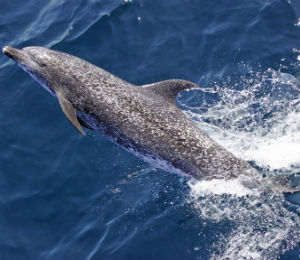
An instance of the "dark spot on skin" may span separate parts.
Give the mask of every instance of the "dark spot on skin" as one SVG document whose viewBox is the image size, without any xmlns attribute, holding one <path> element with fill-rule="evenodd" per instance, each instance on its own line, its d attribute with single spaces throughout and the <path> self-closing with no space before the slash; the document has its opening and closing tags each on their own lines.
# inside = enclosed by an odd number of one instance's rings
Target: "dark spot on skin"
<svg viewBox="0 0 300 260">
<path fill-rule="evenodd" d="M 48 65 L 44 63 L 41 63 L 40 66 L 42 67 L 46 67 Z"/>
</svg>

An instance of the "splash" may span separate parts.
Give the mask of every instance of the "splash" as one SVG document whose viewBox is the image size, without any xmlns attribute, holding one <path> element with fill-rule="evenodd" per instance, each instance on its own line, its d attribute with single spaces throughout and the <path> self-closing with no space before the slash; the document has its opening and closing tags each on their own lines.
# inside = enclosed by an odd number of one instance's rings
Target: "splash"
<svg viewBox="0 0 300 260">
<path fill-rule="evenodd" d="M 246 74 L 236 79 L 229 78 L 224 82 L 215 82 L 214 87 L 197 91 L 193 97 L 197 99 L 181 103 L 181 98 L 185 96 L 184 92 L 179 99 L 180 106 L 188 107 L 186 113 L 206 132 L 215 140 L 237 156 L 251 162 L 263 175 L 274 176 L 288 176 L 299 188 L 299 181 L 300 155 L 299 151 L 300 141 L 300 98 L 299 79 L 287 73 L 270 69 L 264 72 L 256 72 L 243 64 Z M 261 190 L 250 189 L 243 186 L 238 178 L 232 181 L 218 180 L 196 182 L 192 181 L 187 182 L 190 188 L 189 201 L 194 208 L 202 222 L 222 223 L 226 222 L 230 228 L 230 232 L 221 232 L 210 250 L 211 259 L 277 259 L 280 254 L 295 247 L 299 242 L 300 238 L 299 207 L 288 203 L 282 194 L 268 193 Z"/>
<path fill-rule="evenodd" d="M 299 80 L 290 74 L 270 69 L 263 73 L 255 72 L 248 68 L 247 75 L 235 80 L 230 78 L 223 82 L 217 82 L 214 87 L 198 91 L 195 96 L 200 98 L 200 106 L 196 106 L 188 107 L 186 114 L 198 123 L 200 128 L 207 132 L 211 137 L 238 157 L 251 162 L 256 167 L 265 175 L 273 177 L 276 176 L 288 176 L 289 181 L 295 181 L 294 186 L 299 186 L 299 181 L 300 155 L 299 151 L 300 141 L 300 95 Z"/>
<path fill-rule="evenodd" d="M 238 191 L 238 195 L 232 194 L 207 194 L 203 197 L 203 190 L 197 186 L 191 186 L 191 202 L 199 216 L 202 222 L 209 221 L 213 223 L 221 223 L 226 221 L 231 228 L 230 232 L 225 234 L 221 234 L 210 250 L 211 259 L 277 259 L 280 253 L 283 253 L 295 247 L 299 241 L 300 234 L 299 215 L 299 208 L 296 213 L 287 208 L 286 203 L 282 195 L 274 194 L 254 194 L 248 193 L 242 195 L 235 187 L 235 191 Z"/>
<path fill-rule="evenodd" d="M 238 178 L 235 179 L 229 180 L 215 179 L 207 181 L 208 180 L 198 181 L 197 181 L 193 179 L 189 180 L 188 184 L 190 187 L 192 191 L 193 196 L 199 197 L 200 196 L 212 195 L 213 194 L 217 195 L 228 194 L 236 196 L 244 196 L 255 193 L 253 191 L 243 185 L 242 184 Z"/>
</svg>

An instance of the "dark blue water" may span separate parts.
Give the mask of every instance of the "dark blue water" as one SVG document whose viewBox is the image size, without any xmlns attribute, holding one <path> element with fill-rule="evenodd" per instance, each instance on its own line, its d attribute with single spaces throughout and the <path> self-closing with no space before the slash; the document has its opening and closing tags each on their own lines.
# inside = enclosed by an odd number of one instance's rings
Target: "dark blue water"
<svg viewBox="0 0 300 260">
<path fill-rule="evenodd" d="M 244 189 L 235 183 L 194 182 L 176 175 L 158 170 L 113 144 L 99 134 L 89 131 L 87 137 L 81 136 L 65 118 L 56 100 L 4 55 L 0 55 L 0 148 L 0 259 L 277 259 L 300 259 L 299 193 L 282 196 L 278 194 L 260 194 Z M 202 90 L 180 94 L 177 100 L 178 105 L 215 139 L 238 156 L 249 161 L 263 172 L 288 175 L 296 178 L 299 173 L 300 119 L 299 74 L 300 50 L 300 0 L 242 0 L 220 1 L 216 0 L 186 1 L 134 1 L 69 1 L 65 0 L 39 1 L 1 1 L 0 11 L 0 46 L 9 45 L 19 48 L 37 45 L 67 52 L 85 59 L 134 84 L 145 84 L 172 78 L 180 78 L 196 82 Z"/>
</svg>

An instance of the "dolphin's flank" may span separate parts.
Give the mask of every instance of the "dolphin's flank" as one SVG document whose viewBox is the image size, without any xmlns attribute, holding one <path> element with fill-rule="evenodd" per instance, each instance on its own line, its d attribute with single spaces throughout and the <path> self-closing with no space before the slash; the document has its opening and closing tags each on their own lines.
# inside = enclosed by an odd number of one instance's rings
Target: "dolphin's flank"
<svg viewBox="0 0 300 260">
<path fill-rule="evenodd" d="M 215 142 L 205 133 L 176 106 L 174 100 L 176 95 L 183 90 L 197 88 L 197 85 L 189 81 L 174 79 L 147 85 L 137 86 L 129 83 L 86 61 L 74 56 L 42 47 L 27 47 L 20 50 L 7 46 L 3 48 L 3 53 L 16 62 L 22 69 L 28 73 L 53 95 L 57 97 L 62 110 L 68 119 L 80 133 L 85 134 L 82 126 L 99 131 L 109 139 L 118 144 L 127 150 L 167 171 L 189 175 L 197 179 L 223 178 L 227 179 L 243 175 L 258 178 L 259 174 L 245 161 L 238 158 Z"/>
</svg>

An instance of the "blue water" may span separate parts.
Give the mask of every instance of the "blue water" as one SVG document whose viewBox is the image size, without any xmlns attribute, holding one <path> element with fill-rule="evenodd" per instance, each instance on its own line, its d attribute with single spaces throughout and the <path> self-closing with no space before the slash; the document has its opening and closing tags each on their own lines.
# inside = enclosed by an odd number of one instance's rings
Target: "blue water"
<svg viewBox="0 0 300 260">
<path fill-rule="evenodd" d="M 65 118 L 56 100 L 5 56 L 0 54 L 0 148 L 0 259 L 283 259 L 300 259 L 299 192 L 283 196 L 279 194 L 260 194 L 244 189 L 237 184 L 205 182 L 195 183 L 188 179 L 157 169 L 113 144 L 99 134 L 87 130 L 88 136 L 82 137 Z M 183 93 L 177 98 L 177 104 L 210 135 L 232 152 L 250 162 L 263 173 L 284 174 L 295 178 L 299 176 L 300 116 L 299 74 L 300 52 L 300 0 L 267 0 L 263 1 L 245 0 L 157 1 L 135 0 L 70 1 L 64 0 L 40 1 L 2 1 L 0 11 L 0 46 L 8 45 L 19 48 L 36 45 L 44 46 L 73 54 L 89 61 L 134 84 L 145 84 L 172 78 L 180 78 L 196 82 L 202 90 Z"/>
</svg>

